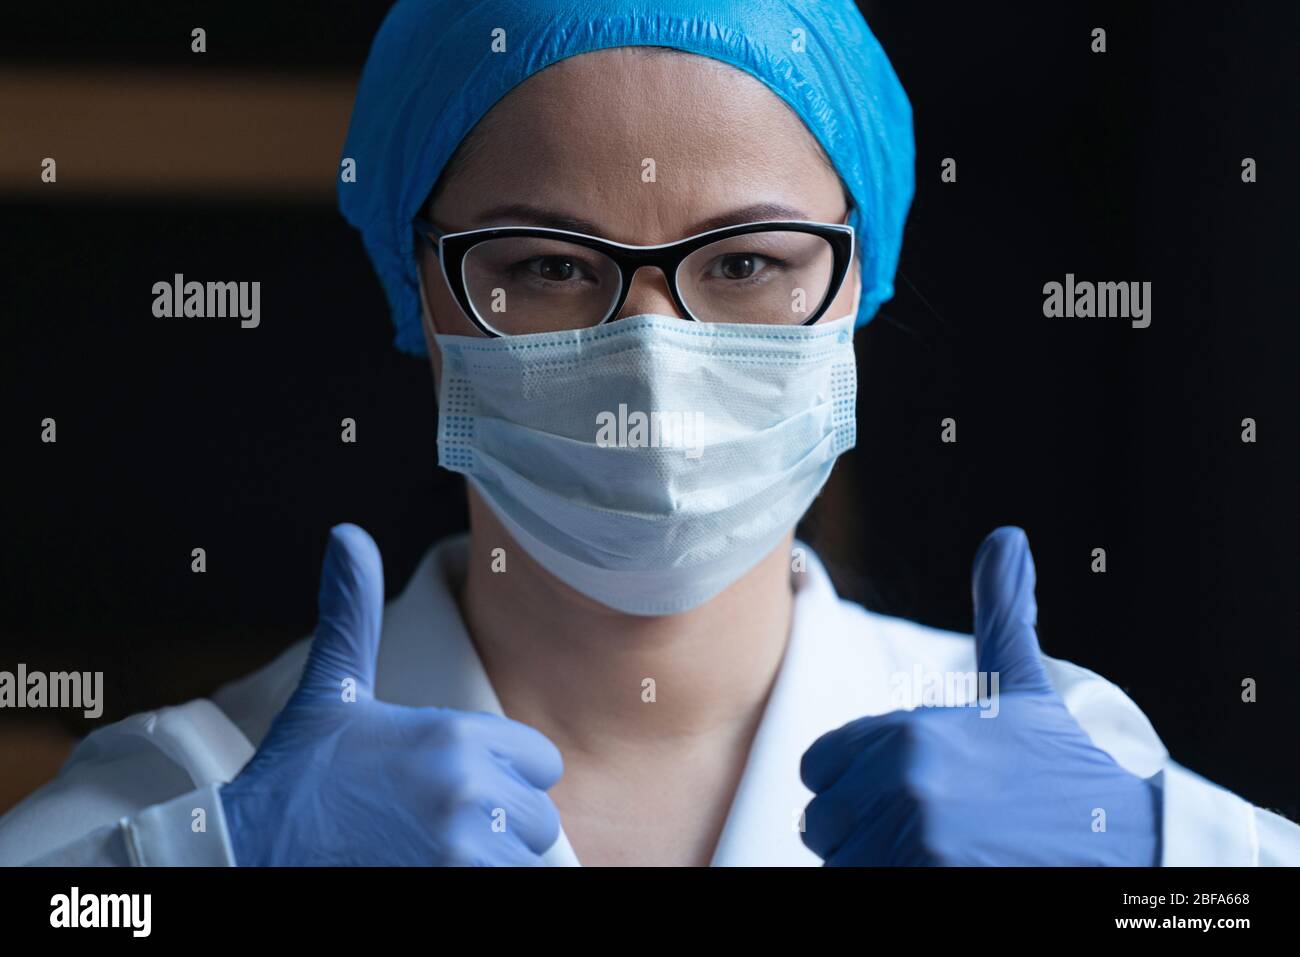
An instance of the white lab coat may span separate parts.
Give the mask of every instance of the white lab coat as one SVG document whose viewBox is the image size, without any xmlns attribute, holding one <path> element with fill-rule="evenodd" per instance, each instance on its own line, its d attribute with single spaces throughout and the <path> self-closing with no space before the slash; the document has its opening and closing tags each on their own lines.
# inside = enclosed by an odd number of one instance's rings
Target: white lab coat
<svg viewBox="0 0 1300 957">
<path fill-rule="evenodd" d="M 216 788 L 239 772 L 296 686 L 310 642 L 304 639 L 254 674 L 222 687 L 209 698 L 136 715 L 92 733 L 78 745 L 57 776 L 0 819 L 0 864 L 230 865 L 234 860 Z M 801 756 L 816 738 L 850 720 L 898 707 L 893 675 L 974 672 L 972 638 L 874 614 L 837 596 L 820 561 L 807 549 L 808 569 L 797 576 L 794 618 L 787 650 L 712 859 L 713 865 L 817 865 L 820 860 L 800 841 L 799 817 L 812 796 L 798 776 Z M 1173 763 L 1145 715 L 1119 688 L 1082 667 L 1048 658 L 1048 674 L 1068 707 L 1095 743 L 1128 769 L 1144 777 L 1156 775 L 1163 797 L 1163 865 L 1300 865 L 1300 827 L 1233 795 Z M 464 627 L 449 583 L 462 579 L 469 539 L 457 535 L 429 549 L 403 593 L 385 608 L 376 690 L 379 699 L 410 705 L 501 712 L 500 705 Z M 544 858 L 555 865 L 579 864 L 563 832 Z"/>
</svg>

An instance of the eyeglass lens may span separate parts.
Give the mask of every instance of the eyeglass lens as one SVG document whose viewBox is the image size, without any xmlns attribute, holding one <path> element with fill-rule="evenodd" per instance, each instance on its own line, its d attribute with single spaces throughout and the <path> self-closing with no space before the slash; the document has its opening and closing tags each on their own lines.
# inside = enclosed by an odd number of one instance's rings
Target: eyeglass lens
<svg viewBox="0 0 1300 957">
<path fill-rule="evenodd" d="M 462 266 L 468 298 L 480 319 L 505 335 L 583 328 L 601 323 L 616 303 L 622 287 L 619 266 L 601 251 L 561 240 L 543 237 L 499 237 L 476 244 L 465 255 Z M 790 230 L 769 230 L 725 238 L 695 250 L 678 265 L 676 280 L 681 298 L 695 320 L 707 322 L 795 325 L 803 323 L 819 308 L 828 293 L 835 265 L 832 244 L 818 235 Z"/>
</svg>

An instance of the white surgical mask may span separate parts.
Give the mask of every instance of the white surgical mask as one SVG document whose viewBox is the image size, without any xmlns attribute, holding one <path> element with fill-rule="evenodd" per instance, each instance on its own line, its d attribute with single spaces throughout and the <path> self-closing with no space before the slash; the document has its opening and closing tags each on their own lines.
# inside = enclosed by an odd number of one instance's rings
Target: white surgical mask
<svg viewBox="0 0 1300 957">
<path fill-rule="evenodd" d="M 634 615 L 668 615 L 701 605 L 741 577 L 781 542 L 820 492 L 837 457 L 855 443 L 856 367 L 852 341 L 856 310 L 839 319 L 810 326 L 782 327 L 694 322 L 661 315 L 638 315 L 588 329 L 492 338 L 435 334 L 442 358 L 438 443 L 440 465 L 466 475 L 507 531 L 535 561 L 575 590 L 615 610 Z"/>
</svg>

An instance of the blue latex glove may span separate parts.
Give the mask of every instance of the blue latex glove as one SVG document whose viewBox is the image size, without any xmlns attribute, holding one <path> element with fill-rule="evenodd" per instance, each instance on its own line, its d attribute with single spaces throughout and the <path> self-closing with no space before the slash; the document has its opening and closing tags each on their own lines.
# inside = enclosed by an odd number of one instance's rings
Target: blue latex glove
<svg viewBox="0 0 1300 957">
<path fill-rule="evenodd" d="M 390 704 L 374 698 L 375 665 L 380 639 L 384 595 L 381 558 L 373 540 L 356 525 L 338 525 L 332 530 L 321 578 L 318 625 L 299 686 L 275 720 L 252 760 L 220 793 L 238 865 L 535 865 L 559 834 L 559 817 L 546 791 L 561 777 L 562 763 L 558 749 L 536 729 L 493 714 Z M 349 678 L 355 681 L 355 700 L 347 700 Z"/>
<path fill-rule="evenodd" d="M 861 718 L 820 737 L 802 757 L 801 779 L 816 795 L 805 812 L 804 843 L 830 865 L 1157 865 L 1161 800 L 1153 784 L 1125 770 L 1091 742 L 1048 681 L 1036 635 L 1035 573 L 1026 538 L 1019 528 L 1000 528 L 987 537 L 976 556 L 973 573 L 977 669 L 999 674 L 998 715 L 984 718 L 979 707 L 926 707 Z M 1094 808 L 1105 812 L 1105 832 L 1094 830 Z"/>
</svg>

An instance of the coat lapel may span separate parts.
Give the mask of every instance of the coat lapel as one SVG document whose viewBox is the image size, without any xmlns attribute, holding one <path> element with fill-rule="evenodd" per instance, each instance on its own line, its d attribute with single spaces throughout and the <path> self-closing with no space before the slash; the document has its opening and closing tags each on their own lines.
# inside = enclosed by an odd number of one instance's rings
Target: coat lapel
<svg viewBox="0 0 1300 957">
<path fill-rule="evenodd" d="M 856 606 L 840 601 L 821 562 L 804 546 L 808 555 L 808 569 L 796 576 L 796 598 L 790 639 L 712 860 L 714 866 L 781 865 L 817 865 L 821 861 L 802 844 L 800 830 L 803 810 L 812 796 L 799 779 L 801 755 L 822 734 L 860 716 L 888 710 L 888 675 L 892 667 L 884 643 L 871 640 L 871 617 Z M 378 668 L 378 694 L 386 700 L 413 706 L 434 706 L 503 714 L 503 710 L 465 628 L 453 592 L 465 573 L 469 540 L 463 535 L 443 540 L 424 557 L 404 592 L 388 608 Z M 571 866 L 579 863 L 564 832 L 544 857 L 546 864 Z"/>
<path fill-rule="evenodd" d="M 803 811 L 813 795 L 800 780 L 800 764 L 804 751 L 823 734 L 865 714 L 888 710 L 887 656 L 882 645 L 871 640 L 868 617 L 858 608 L 840 601 L 821 562 L 804 546 L 809 557 L 807 571 L 796 576 L 796 599 L 790 640 L 711 864 L 715 866 L 818 866 L 822 861 L 802 844 L 801 833 Z"/>
</svg>

